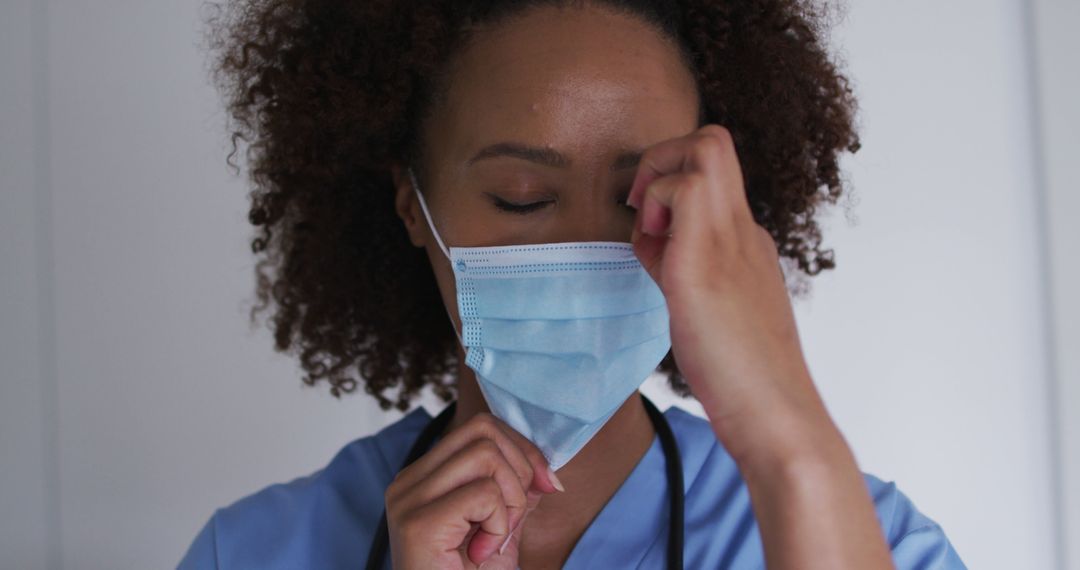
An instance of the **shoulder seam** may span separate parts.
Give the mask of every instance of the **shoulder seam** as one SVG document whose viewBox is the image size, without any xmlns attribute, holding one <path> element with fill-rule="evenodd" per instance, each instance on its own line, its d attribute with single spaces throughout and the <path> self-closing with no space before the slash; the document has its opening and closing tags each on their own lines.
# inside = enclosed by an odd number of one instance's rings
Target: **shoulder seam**
<svg viewBox="0 0 1080 570">
<path fill-rule="evenodd" d="M 380 437 L 387 435 L 388 431 L 395 427 L 401 428 L 401 422 L 410 421 L 413 414 L 421 413 L 417 411 L 422 409 L 422 415 L 430 418 L 431 414 L 426 411 L 422 406 L 418 406 L 397 421 L 386 426 L 374 434 L 367 436 L 370 440 L 379 457 L 390 480 L 392 480 L 400 467 L 391 464 L 383 449 L 381 442 Z"/>
<path fill-rule="evenodd" d="M 942 527 L 937 522 L 930 522 L 908 530 L 897 539 L 896 543 L 898 544 L 911 535 L 918 532 L 929 530 L 934 530 L 943 531 Z"/>
<path fill-rule="evenodd" d="M 218 527 L 217 529 L 218 515 L 221 509 L 220 507 L 215 509 L 211 517 L 211 525 L 213 543 L 214 565 L 215 570 L 220 568 L 220 562 L 218 538 Z"/>
</svg>

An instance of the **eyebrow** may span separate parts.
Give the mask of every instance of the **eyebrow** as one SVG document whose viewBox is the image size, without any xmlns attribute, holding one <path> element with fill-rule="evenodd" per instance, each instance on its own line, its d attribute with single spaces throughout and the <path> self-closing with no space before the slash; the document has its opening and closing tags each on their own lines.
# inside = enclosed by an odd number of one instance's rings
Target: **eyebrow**
<svg viewBox="0 0 1080 570">
<path fill-rule="evenodd" d="M 484 147 L 466 161 L 466 166 L 470 166 L 481 160 L 504 156 L 522 159 L 552 168 L 568 168 L 572 162 L 567 156 L 554 149 L 542 147 L 536 147 L 514 142 L 501 142 Z M 609 170 L 614 171 L 632 167 L 639 165 L 642 154 L 640 150 L 623 151 L 617 155 Z"/>
</svg>

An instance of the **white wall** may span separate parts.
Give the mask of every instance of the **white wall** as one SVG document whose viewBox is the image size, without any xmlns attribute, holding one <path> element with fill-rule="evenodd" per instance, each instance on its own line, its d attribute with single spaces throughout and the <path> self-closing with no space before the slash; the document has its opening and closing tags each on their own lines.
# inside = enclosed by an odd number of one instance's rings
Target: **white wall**
<svg viewBox="0 0 1080 570">
<path fill-rule="evenodd" d="M 841 34 L 863 109 L 864 148 L 848 163 L 859 200 L 853 211 L 859 223 L 849 227 L 842 214 L 834 216 L 829 239 L 837 249 L 838 270 L 818 282 L 816 295 L 799 312 L 812 368 L 829 405 L 865 469 L 893 479 L 932 517 L 944 526 L 964 560 L 973 568 L 1051 568 L 1056 564 L 1047 368 L 1036 176 L 1031 125 L 1031 89 L 1028 83 L 1023 3 L 1009 0 L 950 2 L 925 0 L 910 2 L 853 2 Z"/>
<path fill-rule="evenodd" d="M 47 165 L 40 159 L 47 157 L 42 129 L 44 86 L 42 71 L 35 63 L 43 57 L 44 35 L 37 24 L 43 20 L 30 0 L 0 4 L 0 213 L 0 568 L 36 569 L 56 566 L 60 540 L 51 532 L 58 524 L 55 496 L 58 471 L 55 462 L 55 383 L 52 364 L 49 277 Z"/>
<path fill-rule="evenodd" d="M 1032 47 L 1034 65 L 1032 71 L 1039 87 L 1036 128 L 1040 138 L 1043 196 L 1043 229 L 1047 247 L 1045 253 L 1049 274 L 1047 310 L 1053 341 L 1048 347 L 1056 382 L 1053 396 L 1057 407 L 1052 408 L 1058 428 L 1057 446 L 1059 458 L 1058 480 L 1062 487 L 1060 500 L 1062 529 L 1059 534 L 1065 550 L 1066 568 L 1080 569 L 1080 350 L 1080 300 L 1074 293 L 1080 290 L 1080 256 L 1076 251 L 1080 243 L 1080 225 L 1074 223 L 1080 206 L 1080 162 L 1076 159 L 1080 141 L 1080 69 L 1076 62 L 1080 47 L 1074 24 L 1080 20 L 1080 2 L 1065 2 L 1053 0 L 1034 0 L 1033 5 L 1032 31 L 1036 41 Z"/>
<path fill-rule="evenodd" d="M 337 402 L 323 390 L 303 388 L 293 360 L 273 352 L 267 331 L 248 332 L 246 315 L 252 284 L 244 179 L 233 178 L 224 163 L 226 147 L 220 101 L 206 82 L 199 51 L 199 3 L 127 0 L 8 0 L 0 5 L 0 363 L 0 568 L 129 568 L 173 566 L 212 510 L 273 482 L 288 480 L 323 466 L 342 445 L 396 418 L 358 396 Z M 804 344 L 819 387 L 865 470 L 895 481 L 925 513 L 940 521 L 971 568 L 1050 568 L 1056 565 L 1048 357 L 1037 176 L 1025 6 L 1020 0 L 921 1 L 903 3 L 853 2 L 833 41 L 844 48 L 862 107 L 864 149 L 846 163 L 858 197 L 852 226 L 841 211 L 831 218 L 825 239 L 836 250 L 839 269 L 816 280 L 814 296 L 796 306 Z"/>
</svg>

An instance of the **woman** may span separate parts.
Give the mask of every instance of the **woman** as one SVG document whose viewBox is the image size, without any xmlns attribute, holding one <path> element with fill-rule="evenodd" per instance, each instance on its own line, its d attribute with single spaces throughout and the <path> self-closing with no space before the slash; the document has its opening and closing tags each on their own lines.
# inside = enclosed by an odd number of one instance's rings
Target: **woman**
<svg viewBox="0 0 1080 570">
<path fill-rule="evenodd" d="M 861 472 L 815 389 L 798 338 L 780 259 L 809 277 L 834 265 L 812 214 L 842 194 L 837 154 L 858 149 L 852 92 L 822 49 L 820 14 L 798 1 L 436 1 L 242 0 L 211 20 L 218 85 L 227 93 L 237 139 L 251 143 L 253 203 L 261 310 L 274 303 L 277 349 L 298 348 L 309 385 L 326 380 L 335 396 L 356 390 L 352 367 L 383 407 L 406 409 L 425 386 L 452 404 L 435 421 L 420 407 L 377 434 L 350 442 L 323 470 L 267 488 L 215 511 L 182 560 L 181 568 L 331 568 L 351 566 L 410 568 L 662 568 L 963 568 L 944 532 L 892 484 Z M 698 398 L 708 420 L 672 408 L 661 414 L 635 390 L 658 365 L 677 392 Z"/>
</svg>

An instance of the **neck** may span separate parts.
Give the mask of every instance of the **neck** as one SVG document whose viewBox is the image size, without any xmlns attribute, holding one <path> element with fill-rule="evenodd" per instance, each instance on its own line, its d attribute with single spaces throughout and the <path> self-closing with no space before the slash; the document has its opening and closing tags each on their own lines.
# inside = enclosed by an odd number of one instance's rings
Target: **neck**
<svg viewBox="0 0 1080 570">
<path fill-rule="evenodd" d="M 560 567 L 583 532 L 635 467 L 652 443 L 655 431 L 636 390 L 591 440 L 557 474 L 567 491 L 545 496 L 526 519 L 520 549 L 522 559 L 549 560 Z M 477 414 L 489 411 L 476 380 L 474 372 L 464 364 L 464 355 L 459 346 L 459 359 L 457 389 L 458 394 L 457 407 L 447 431 L 455 429 Z"/>
</svg>

